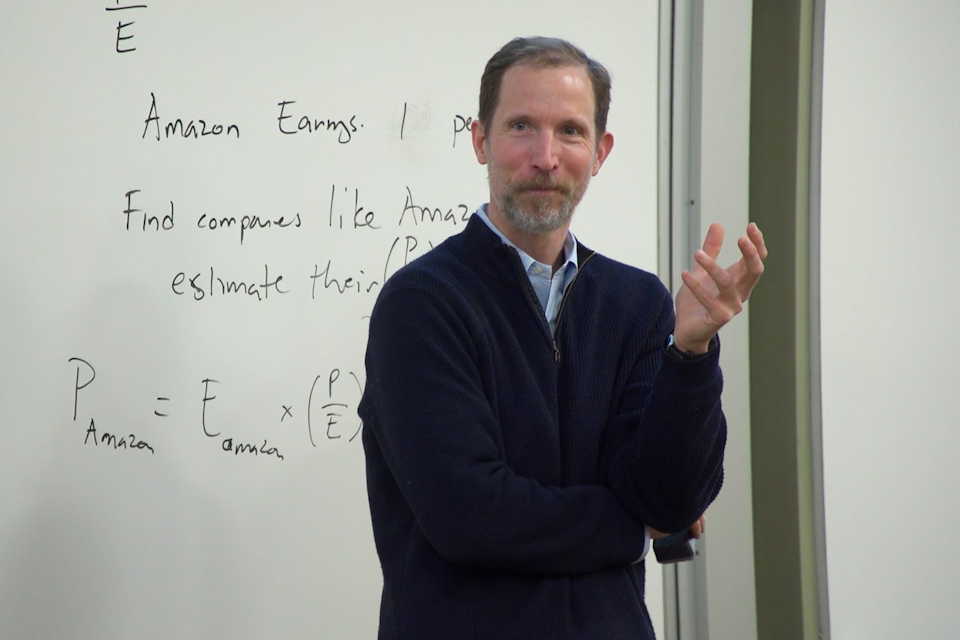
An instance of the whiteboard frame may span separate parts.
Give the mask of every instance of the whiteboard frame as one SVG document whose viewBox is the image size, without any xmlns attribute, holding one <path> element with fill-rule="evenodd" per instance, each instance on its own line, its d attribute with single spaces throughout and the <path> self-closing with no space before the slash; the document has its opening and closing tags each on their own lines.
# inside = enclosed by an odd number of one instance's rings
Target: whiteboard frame
<svg viewBox="0 0 960 640">
<path fill-rule="evenodd" d="M 702 0 L 660 0 L 659 122 L 658 177 L 659 226 L 660 232 L 658 251 L 659 276 L 673 294 L 683 285 L 680 273 L 689 265 L 700 242 L 700 186 L 703 24 L 704 9 Z M 708 640 L 708 630 L 706 566 L 706 544 L 699 544 L 698 554 L 694 562 L 663 566 L 664 633 L 667 640 Z"/>
<path fill-rule="evenodd" d="M 812 57 L 811 61 L 809 203 L 809 247 L 807 280 L 810 290 L 808 311 L 810 380 L 809 387 L 810 442 L 811 446 L 815 570 L 817 586 L 819 637 L 823 640 L 831 640 L 829 606 L 828 577 L 825 521 L 822 400 L 820 307 L 821 169 L 825 0 L 814 0 Z"/>
</svg>

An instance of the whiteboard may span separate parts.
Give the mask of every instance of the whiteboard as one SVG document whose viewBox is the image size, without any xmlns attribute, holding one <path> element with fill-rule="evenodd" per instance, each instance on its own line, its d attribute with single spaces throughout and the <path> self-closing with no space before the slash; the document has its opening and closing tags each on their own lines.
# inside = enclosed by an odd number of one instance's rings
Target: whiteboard
<svg viewBox="0 0 960 640">
<path fill-rule="evenodd" d="M 381 578 L 370 529 L 356 407 L 364 380 L 362 363 L 368 315 L 384 278 L 464 225 L 464 218 L 486 199 L 485 169 L 475 161 L 467 131 L 476 107 L 479 78 L 488 56 L 515 35 L 544 34 L 569 38 L 609 66 L 615 82 L 609 127 L 617 146 L 580 207 L 573 228 L 584 243 L 626 263 L 657 269 L 657 2 L 599 1 L 586 10 L 577 4 L 492 2 L 476 7 L 445 2 L 168 2 L 107 0 L 101 3 L 5 3 L 0 11 L 0 282 L 5 300 L 0 320 L 0 613 L 6 638 L 373 638 L 376 634 Z M 659 586 L 647 589 L 657 623 Z"/>
<path fill-rule="evenodd" d="M 960 167 L 960 87 L 958 83 L 960 5 L 952 0 L 926 0 L 911 3 L 846 0 L 826 3 L 824 22 L 821 239 L 821 329 L 823 480 L 830 629 L 833 640 L 924 638 L 932 640 L 954 640 L 960 627 L 956 578 L 960 557 L 954 534 L 960 527 L 957 498 L 960 493 L 958 415 L 956 404 L 960 348 L 955 325 L 958 309 L 955 280 L 960 268 L 956 183 Z"/>
</svg>

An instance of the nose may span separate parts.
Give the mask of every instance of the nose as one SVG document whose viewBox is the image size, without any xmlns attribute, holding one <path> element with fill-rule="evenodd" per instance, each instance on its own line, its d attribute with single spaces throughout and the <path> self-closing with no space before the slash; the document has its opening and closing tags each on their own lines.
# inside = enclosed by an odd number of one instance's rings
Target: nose
<svg viewBox="0 0 960 640">
<path fill-rule="evenodd" d="M 539 170 L 543 172 L 554 172 L 559 166 L 558 150 L 559 148 L 554 136 L 548 133 L 544 133 L 537 137 L 533 151 L 532 164 Z"/>
</svg>

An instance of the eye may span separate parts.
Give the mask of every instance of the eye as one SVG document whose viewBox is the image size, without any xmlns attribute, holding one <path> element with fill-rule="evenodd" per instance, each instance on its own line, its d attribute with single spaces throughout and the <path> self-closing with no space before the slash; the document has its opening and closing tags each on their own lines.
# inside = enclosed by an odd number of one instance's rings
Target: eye
<svg viewBox="0 0 960 640">
<path fill-rule="evenodd" d="M 516 131 L 523 131 L 528 128 L 525 122 L 520 121 L 516 121 L 511 124 L 511 128 Z"/>
<path fill-rule="evenodd" d="M 564 127 L 562 131 L 564 135 L 573 136 L 581 135 L 582 133 L 581 128 L 574 126 L 568 126 Z"/>
</svg>

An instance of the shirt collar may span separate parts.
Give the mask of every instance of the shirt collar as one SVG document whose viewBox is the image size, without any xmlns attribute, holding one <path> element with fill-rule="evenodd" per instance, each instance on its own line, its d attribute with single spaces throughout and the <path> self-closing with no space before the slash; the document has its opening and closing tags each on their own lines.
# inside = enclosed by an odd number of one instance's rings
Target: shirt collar
<svg viewBox="0 0 960 640">
<path fill-rule="evenodd" d="M 525 272 L 529 272 L 530 269 L 537 261 L 530 256 L 511 241 L 495 226 L 489 218 L 487 212 L 487 204 L 482 204 L 475 214 L 495 233 L 500 237 L 503 242 L 517 251 Z M 578 268 L 577 245 L 577 241 L 572 232 L 568 229 L 563 247 L 565 260 L 558 271 L 563 269 L 567 264 L 572 264 L 574 273 Z M 553 265 L 544 265 L 551 269 Z"/>
</svg>

